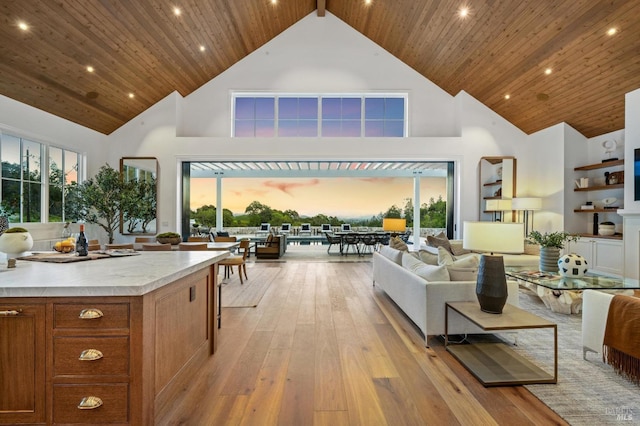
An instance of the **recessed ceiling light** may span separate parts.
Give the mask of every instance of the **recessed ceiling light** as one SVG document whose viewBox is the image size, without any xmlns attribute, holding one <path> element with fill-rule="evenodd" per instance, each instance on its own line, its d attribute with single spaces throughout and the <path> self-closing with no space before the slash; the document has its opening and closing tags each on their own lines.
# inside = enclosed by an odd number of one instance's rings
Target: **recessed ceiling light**
<svg viewBox="0 0 640 426">
<path fill-rule="evenodd" d="M 552 69 L 550 68 L 546 68 L 544 72 L 545 72 L 546 75 L 550 75 L 552 73 Z"/>
<path fill-rule="evenodd" d="M 275 5 L 277 2 L 277 0 L 271 0 L 271 3 Z"/>
<path fill-rule="evenodd" d="M 18 28 L 21 30 L 26 31 L 30 28 L 29 27 L 25 22 L 21 21 L 18 22 Z"/>
<path fill-rule="evenodd" d="M 181 9 L 177 7 L 174 7 L 173 10 L 174 15 L 176 16 L 180 16 L 181 14 Z"/>
<path fill-rule="evenodd" d="M 133 93 L 128 93 L 128 97 L 131 99 L 133 99 L 135 96 L 135 94 Z"/>
<path fill-rule="evenodd" d="M 507 94 L 503 97 L 507 100 L 510 99 L 510 95 L 508 94 Z"/>
<path fill-rule="evenodd" d="M 613 27 L 611 28 L 607 31 L 607 35 L 612 36 L 616 34 L 618 30 L 616 29 L 618 28 Z"/>
<path fill-rule="evenodd" d="M 86 69 L 87 72 L 92 73 L 95 71 L 94 67 L 90 66 L 87 66 Z"/>
<path fill-rule="evenodd" d="M 200 45 L 199 48 L 200 51 L 203 52 L 207 49 L 206 48 L 204 45 Z"/>
<path fill-rule="evenodd" d="M 365 0 L 365 5 L 370 5 L 372 2 L 372 0 Z"/>
<path fill-rule="evenodd" d="M 459 9 L 458 13 L 461 18 L 466 18 L 469 14 L 469 8 L 465 6 L 464 6 Z"/>
</svg>

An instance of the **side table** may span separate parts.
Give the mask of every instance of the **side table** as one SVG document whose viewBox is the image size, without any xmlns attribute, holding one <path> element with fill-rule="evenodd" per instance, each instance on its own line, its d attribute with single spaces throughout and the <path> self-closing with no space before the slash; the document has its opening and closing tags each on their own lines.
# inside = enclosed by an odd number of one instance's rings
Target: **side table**
<svg viewBox="0 0 640 426">
<path fill-rule="evenodd" d="M 447 302 L 445 310 L 445 349 L 450 353 L 486 387 L 496 386 L 550 383 L 557 383 L 557 367 L 558 349 L 557 324 L 549 321 L 512 305 L 506 304 L 501 315 L 482 312 L 477 302 Z M 499 331 L 538 328 L 553 328 L 554 371 L 552 375 L 543 370 L 511 349 L 507 344 L 499 342 L 463 344 L 449 344 L 448 332 L 449 310 L 456 312 L 485 331 Z"/>
</svg>

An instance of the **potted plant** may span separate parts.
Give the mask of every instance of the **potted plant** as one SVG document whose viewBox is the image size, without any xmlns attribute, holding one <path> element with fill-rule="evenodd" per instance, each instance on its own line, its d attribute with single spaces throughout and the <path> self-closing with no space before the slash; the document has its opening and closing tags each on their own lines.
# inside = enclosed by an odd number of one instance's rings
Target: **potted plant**
<svg viewBox="0 0 640 426">
<path fill-rule="evenodd" d="M 163 244 L 170 244 L 175 245 L 179 244 L 182 240 L 182 238 L 180 234 L 173 232 L 166 232 L 157 235 L 156 238 L 157 242 Z"/>
<path fill-rule="evenodd" d="M 31 235 L 26 228 L 19 227 L 14 227 L 6 230 L 0 237 L 0 251 L 5 253 L 14 255 L 20 253 L 30 250 L 33 246 L 33 240 Z"/>
<path fill-rule="evenodd" d="M 548 272 L 558 272 L 558 265 L 557 263 L 560 256 L 560 251 L 564 246 L 566 242 L 576 241 L 580 238 L 576 235 L 575 235 L 564 232 L 552 232 L 543 234 L 538 231 L 532 231 L 528 236 L 527 242 L 531 244 L 538 244 L 540 247 L 540 270 Z"/>
</svg>

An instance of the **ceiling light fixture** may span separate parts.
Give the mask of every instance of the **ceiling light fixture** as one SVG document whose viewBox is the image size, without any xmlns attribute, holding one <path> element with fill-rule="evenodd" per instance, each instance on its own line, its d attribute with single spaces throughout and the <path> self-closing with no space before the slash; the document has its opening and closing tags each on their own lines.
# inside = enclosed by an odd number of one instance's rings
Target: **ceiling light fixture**
<svg viewBox="0 0 640 426">
<path fill-rule="evenodd" d="M 130 92 L 128 95 L 129 98 L 132 99 L 135 97 L 135 94 Z"/>
<path fill-rule="evenodd" d="M 90 66 L 87 66 L 86 69 L 87 72 L 92 73 L 95 71 L 94 67 Z"/>
<path fill-rule="evenodd" d="M 510 95 L 508 94 L 507 94 L 503 97 L 507 100 L 511 99 L 510 98 Z"/>
<path fill-rule="evenodd" d="M 203 52 L 207 49 L 205 47 L 204 45 L 200 45 L 199 48 L 200 51 Z"/>
<path fill-rule="evenodd" d="M 546 68 L 544 72 L 545 72 L 546 75 L 550 75 L 552 73 L 552 69 L 550 68 Z"/>
<path fill-rule="evenodd" d="M 613 27 L 611 28 L 607 31 L 607 35 L 612 36 L 616 34 L 618 30 L 616 29 L 618 28 Z"/>
<path fill-rule="evenodd" d="M 181 11 L 180 8 L 176 7 L 174 7 L 173 10 L 173 12 L 175 16 L 179 16 L 181 15 Z"/>
<path fill-rule="evenodd" d="M 29 27 L 25 22 L 21 21 L 19 21 L 18 24 L 17 23 L 19 29 L 23 31 L 27 31 L 29 28 Z"/>
<path fill-rule="evenodd" d="M 465 6 L 460 8 L 458 13 L 461 18 L 466 18 L 469 14 L 469 8 Z"/>
<path fill-rule="evenodd" d="M 370 5 L 372 2 L 372 0 L 365 0 L 365 5 Z"/>
</svg>

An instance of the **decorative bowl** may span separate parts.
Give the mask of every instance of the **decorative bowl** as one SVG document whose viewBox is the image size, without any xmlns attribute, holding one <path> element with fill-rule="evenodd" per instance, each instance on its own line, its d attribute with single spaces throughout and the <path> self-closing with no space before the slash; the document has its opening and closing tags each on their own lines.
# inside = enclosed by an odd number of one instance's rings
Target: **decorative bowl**
<svg viewBox="0 0 640 426">
<path fill-rule="evenodd" d="M 615 234 L 615 225 L 606 225 L 600 224 L 598 227 L 598 234 L 604 236 L 611 236 Z"/>
<path fill-rule="evenodd" d="M 182 240 L 181 237 L 156 237 L 157 242 L 163 244 L 168 244 L 175 245 L 179 244 Z"/>
</svg>

